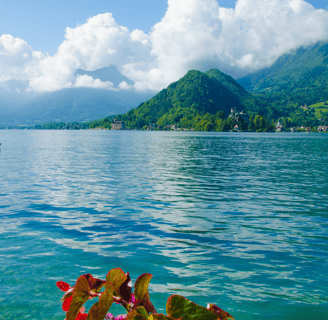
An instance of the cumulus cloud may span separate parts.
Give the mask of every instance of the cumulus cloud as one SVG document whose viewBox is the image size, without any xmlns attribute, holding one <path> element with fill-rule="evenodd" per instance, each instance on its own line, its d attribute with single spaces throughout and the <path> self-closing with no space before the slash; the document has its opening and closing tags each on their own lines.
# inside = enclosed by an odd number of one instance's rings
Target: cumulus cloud
<svg viewBox="0 0 328 320">
<path fill-rule="evenodd" d="M 140 30 L 135 30 L 131 33 L 124 27 L 117 24 L 110 13 L 104 13 L 91 18 L 86 23 L 75 28 L 67 28 L 64 42 L 59 47 L 57 53 L 53 56 L 48 56 L 39 63 L 38 73 L 31 76 L 30 86 L 33 90 L 40 91 L 53 91 L 74 86 L 76 86 L 74 72 L 79 68 L 87 70 L 93 70 L 111 65 L 123 66 L 126 64 L 142 60 L 144 56 L 149 56 L 150 52 L 149 37 Z M 77 79 L 79 85 L 83 79 Z"/>
<path fill-rule="evenodd" d="M 138 74 L 135 65 L 125 65 L 127 76 L 138 75 L 139 81 L 135 84 L 141 88 L 147 86 L 151 89 L 161 87 L 177 79 L 190 69 L 206 70 L 210 68 L 217 68 L 233 76 L 238 77 L 271 65 L 280 55 L 302 46 L 310 45 L 320 40 L 328 41 L 328 12 L 324 10 L 317 10 L 307 2 L 300 0 L 240 0 L 236 2 L 235 9 L 221 8 L 216 0 L 169 0 L 167 12 L 161 21 L 155 25 L 150 35 L 152 46 L 152 54 L 156 56 L 157 66 L 146 73 Z"/>
<path fill-rule="evenodd" d="M 133 86 L 129 85 L 126 81 L 122 81 L 119 85 L 119 88 L 123 90 L 132 90 L 133 88 Z"/>
<path fill-rule="evenodd" d="M 5 34 L 0 37 L 0 82 L 5 82 L 11 80 L 27 80 L 28 76 L 26 72 L 27 69 L 36 64 L 45 57 L 41 52 L 34 52 L 30 46 L 23 40 L 18 38 L 15 38 L 7 34 Z"/>
<path fill-rule="evenodd" d="M 0 81 L 22 77 L 29 80 L 30 89 L 36 91 L 53 91 L 65 88 L 81 86 L 113 89 L 109 83 L 98 81 L 86 75 L 75 77 L 74 73 L 79 67 L 89 71 L 115 64 L 123 74 L 135 82 L 134 90 L 159 90 L 178 79 L 191 69 L 207 70 L 211 68 L 217 68 L 235 77 L 241 76 L 271 65 L 282 54 L 303 46 L 311 45 L 320 40 L 328 41 L 328 11 L 318 10 L 304 0 L 238 0 L 234 9 L 220 7 L 217 0 L 168 0 L 168 9 L 161 21 L 157 23 L 148 35 L 140 30 L 129 31 L 126 27 L 118 25 L 110 13 L 101 14 L 91 18 L 84 24 L 73 28 L 67 28 L 64 42 L 60 45 L 56 54 L 52 56 L 45 56 L 32 50 L 24 41 L 7 35 L 0 37 Z M 131 90 L 130 86 L 123 82 L 118 87 L 122 90 Z"/>
<path fill-rule="evenodd" d="M 251 71 L 270 65 L 281 55 L 299 47 L 313 44 L 320 40 L 328 41 L 328 12 L 324 10 L 317 10 L 310 4 L 302 0 L 239 0 L 236 4 L 235 10 L 220 10 L 220 18 L 224 27 L 222 34 L 227 48 L 232 57 L 230 64 L 232 66 L 240 67 L 242 70 Z M 233 33 L 232 37 L 228 36 Z"/>
<path fill-rule="evenodd" d="M 73 87 L 85 87 L 99 89 L 106 89 L 115 90 L 113 87 L 113 83 L 108 81 L 104 82 L 103 82 L 99 79 L 94 79 L 93 77 L 86 75 L 78 75 L 76 78 L 75 85 L 74 83 Z"/>
</svg>

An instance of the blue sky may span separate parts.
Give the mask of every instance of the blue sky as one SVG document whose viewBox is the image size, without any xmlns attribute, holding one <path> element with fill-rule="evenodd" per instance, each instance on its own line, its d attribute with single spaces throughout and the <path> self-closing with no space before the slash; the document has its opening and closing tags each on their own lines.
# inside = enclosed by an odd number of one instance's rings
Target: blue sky
<svg viewBox="0 0 328 320">
<path fill-rule="evenodd" d="M 161 0 L 138 1 L 130 0 L 45 0 L 12 0 L 8 1 L 2 1 L 0 13 L 0 34 L 9 34 L 16 38 L 20 38 L 26 41 L 35 51 L 48 52 L 53 55 L 59 46 L 63 41 L 66 27 L 74 28 L 78 24 L 83 24 L 91 17 L 101 13 L 110 12 L 118 24 L 128 27 L 130 31 L 134 29 L 140 29 L 147 33 L 150 31 L 153 25 L 161 20 L 165 13 L 167 8 L 167 0 Z M 327 0 L 308 0 L 315 8 L 327 8 Z M 218 0 L 219 6 L 230 8 L 235 7 L 235 1 L 231 0 Z"/>
</svg>

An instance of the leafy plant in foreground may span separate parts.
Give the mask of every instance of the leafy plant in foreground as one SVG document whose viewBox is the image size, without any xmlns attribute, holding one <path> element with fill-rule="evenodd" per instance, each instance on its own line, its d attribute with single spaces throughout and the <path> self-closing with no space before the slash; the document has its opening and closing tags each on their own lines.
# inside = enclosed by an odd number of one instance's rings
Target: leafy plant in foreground
<svg viewBox="0 0 328 320">
<path fill-rule="evenodd" d="M 116 268 L 109 271 L 105 280 L 96 279 L 90 274 L 81 275 L 77 280 L 75 286 L 71 287 L 68 283 L 61 281 L 57 282 L 57 287 L 64 292 L 62 308 L 66 313 L 66 320 L 119 320 L 123 319 L 128 320 L 223 320 L 234 319 L 230 314 L 213 304 L 209 304 L 206 308 L 198 305 L 179 295 L 172 295 L 168 300 L 166 306 L 167 315 L 157 313 L 155 308 L 150 300 L 148 288 L 152 275 L 147 273 L 143 274 L 136 280 L 133 293 L 129 273 L 125 274 L 121 268 Z M 121 304 L 126 310 L 126 314 L 115 316 L 109 310 L 113 303 Z M 84 302 L 97 297 L 98 300 L 91 308 L 87 314 L 85 311 Z"/>
</svg>

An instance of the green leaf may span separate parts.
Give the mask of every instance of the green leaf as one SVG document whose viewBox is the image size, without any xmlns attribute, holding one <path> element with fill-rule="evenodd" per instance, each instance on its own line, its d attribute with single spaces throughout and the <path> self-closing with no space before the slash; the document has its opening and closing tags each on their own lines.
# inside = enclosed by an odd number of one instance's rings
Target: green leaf
<svg viewBox="0 0 328 320">
<path fill-rule="evenodd" d="M 124 320 L 147 320 L 148 318 L 148 314 L 145 308 L 141 306 L 129 312 L 126 319 Z"/>
<path fill-rule="evenodd" d="M 155 308 L 151 301 L 150 300 L 149 294 L 148 293 L 144 296 L 143 300 L 138 300 L 136 304 L 136 306 L 142 306 L 146 309 L 148 313 L 157 313 Z"/>
<path fill-rule="evenodd" d="M 119 296 L 119 289 L 124 282 L 126 281 L 127 277 L 127 276 L 121 268 L 115 268 L 111 270 L 110 270 L 107 275 L 106 277 L 106 281 L 110 282 L 113 284 L 114 290 L 114 295 Z"/>
<path fill-rule="evenodd" d="M 148 313 L 156 313 L 156 309 L 155 308 L 151 302 L 149 297 L 148 288 L 149 283 L 153 275 L 149 274 L 146 273 L 139 276 L 134 286 L 134 293 L 137 303 L 136 301 L 136 306 L 144 306 Z"/>
<path fill-rule="evenodd" d="M 168 316 L 177 319 L 181 318 L 184 320 L 216 320 L 217 316 L 212 312 L 203 307 L 196 304 L 181 296 L 177 295 L 173 295 L 168 299 L 166 307 Z"/>
<path fill-rule="evenodd" d="M 101 295 L 98 302 L 97 303 L 93 305 L 88 314 L 87 320 L 103 320 L 105 317 L 111 306 L 113 302 L 113 297 L 114 289 L 112 284 L 106 281 L 105 286 L 105 290 Z"/>
<path fill-rule="evenodd" d="M 62 298 L 61 301 L 62 301 L 72 296 L 73 294 L 74 289 L 73 291 L 72 289 L 72 291 L 66 292 Z"/>
<path fill-rule="evenodd" d="M 135 309 L 137 312 L 139 314 L 145 317 L 146 318 L 148 318 L 148 313 L 144 307 L 141 306 Z"/>
<path fill-rule="evenodd" d="M 217 306 L 213 304 L 209 304 L 208 309 L 209 310 L 215 314 L 218 318 L 216 319 L 222 320 L 226 320 L 230 319 L 234 320 L 234 318 L 227 312 L 223 310 Z"/>
<path fill-rule="evenodd" d="M 76 317 L 80 309 L 83 305 L 88 299 L 90 295 L 90 289 L 87 278 L 83 275 L 78 278 L 76 283 L 74 287 L 72 299 L 69 309 L 67 313 L 66 318 L 68 320 L 75 320 Z"/>
<path fill-rule="evenodd" d="M 143 300 L 144 298 L 148 293 L 148 286 L 152 277 L 154 277 L 150 274 L 147 273 L 143 274 L 138 277 L 134 286 L 134 292 L 135 298 L 139 300 Z"/>
</svg>

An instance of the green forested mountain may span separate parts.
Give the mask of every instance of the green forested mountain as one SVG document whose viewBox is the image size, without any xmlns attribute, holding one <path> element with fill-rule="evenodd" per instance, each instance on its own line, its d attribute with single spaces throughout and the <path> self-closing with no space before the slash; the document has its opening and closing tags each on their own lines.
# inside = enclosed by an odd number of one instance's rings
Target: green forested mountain
<svg viewBox="0 0 328 320">
<path fill-rule="evenodd" d="M 245 110 L 250 114 L 267 114 L 268 107 L 268 103 L 265 98 L 265 96 L 261 97 L 254 96 L 254 95 L 248 92 L 235 80 L 230 76 L 224 73 L 217 69 L 212 69 L 204 73 L 209 77 L 218 81 L 238 97 L 239 101 L 245 106 Z"/>
<path fill-rule="evenodd" d="M 286 106 L 290 103 L 295 103 L 301 105 L 310 105 L 319 101 L 328 100 L 328 43 L 324 43 L 320 42 L 310 47 L 304 48 L 300 48 L 292 53 L 283 55 L 269 68 L 267 68 L 238 80 L 238 82 L 247 90 L 265 97 L 276 106 Z"/>
<path fill-rule="evenodd" d="M 205 72 L 205 74 L 209 77 L 218 81 L 222 84 L 233 93 L 239 97 L 245 99 L 249 98 L 250 94 L 238 83 L 230 76 L 224 73 L 217 69 L 209 69 L 211 70 Z"/>
<path fill-rule="evenodd" d="M 142 104 L 138 108 L 133 109 L 122 117 L 130 128 L 141 128 L 150 123 L 154 123 L 158 126 L 163 126 L 176 124 L 180 127 L 189 128 L 195 128 L 195 130 L 218 130 L 230 128 L 237 124 L 243 129 L 247 128 L 245 123 L 233 122 L 227 117 L 230 112 L 230 108 L 234 108 L 238 111 L 243 110 L 254 119 L 256 115 L 263 115 L 261 130 L 272 127 L 271 122 L 279 120 L 287 127 L 299 127 L 304 126 L 316 127 L 328 124 L 328 112 L 326 112 L 328 97 L 328 43 L 321 42 L 310 47 L 300 48 L 294 52 L 282 56 L 270 67 L 238 80 L 238 83 L 231 77 L 216 69 L 212 69 L 204 73 L 193 70 L 188 72 L 185 76 L 162 91 L 152 99 Z M 255 130 L 250 125 L 249 130 Z M 253 120 L 247 120 L 250 124 Z"/>
<path fill-rule="evenodd" d="M 328 43 L 320 42 L 312 46 L 300 48 L 294 52 L 282 56 L 270 67 L 236 81 L 254 95 L 260 97 L 268 102 L 267 107 L 267 115 L 273 119 L 280 119 L 287 127 L 292 126 L 316 126 L 328 124 L 328 114 L 321 110 L 307 106 L 315 105 L 320 102 L 324 102 L 328 100 Z"/>
<path fill-rule="evenodd" d="M 131 110 L 121 117 L 130 128 L 140 128 L 151 123 L 155 123 L 161 126 L 176 124 L 186 128 L 194 126 L 193 119 L 198 119 L 198 123 L 203 115 L 215 115 L 219 118 L 227 117 L 232 107 L 239 111 L 245 109 L 251 113 L 257 114 L 260 110 L 265 111 L 264 107 L 265 103 L 248 93 L 233 79 L 218 70 L 213 69 L 205 73 L 194 70 L 189 71 L 185 76 L 178 81 L 171 84 L 168 88 L 163 90 L 150 100 L 142 104 L 137 108 Z"/>
</svg>

